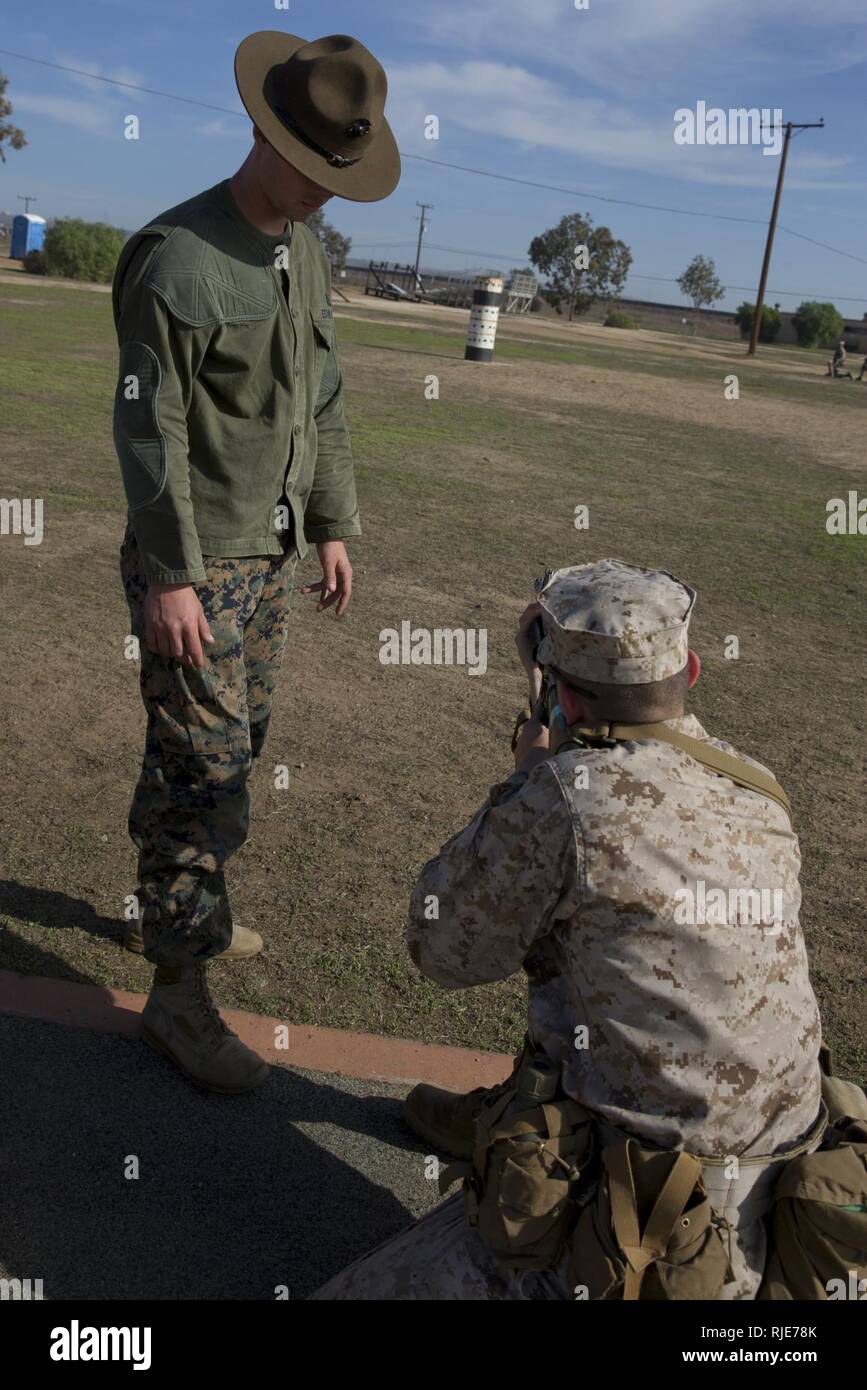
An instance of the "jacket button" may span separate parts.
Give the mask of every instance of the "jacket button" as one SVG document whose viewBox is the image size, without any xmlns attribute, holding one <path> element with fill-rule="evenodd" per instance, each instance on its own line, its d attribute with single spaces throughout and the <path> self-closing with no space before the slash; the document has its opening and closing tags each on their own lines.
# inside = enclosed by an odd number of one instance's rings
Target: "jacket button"
<svg viewBox="0 0 867 1390">
<path fill-rule="evenodd" d="M 294 434 L 297 436 L 301 434 L 301 426 L 296 424 L 294 427 Z"/>
</svg>

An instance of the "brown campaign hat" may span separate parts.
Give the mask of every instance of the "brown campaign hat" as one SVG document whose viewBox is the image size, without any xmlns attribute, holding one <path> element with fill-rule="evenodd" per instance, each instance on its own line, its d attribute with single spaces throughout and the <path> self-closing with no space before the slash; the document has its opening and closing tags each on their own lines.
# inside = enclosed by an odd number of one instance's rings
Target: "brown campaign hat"
<svg viewBox="0 0 867 1390">
<path fill-rule="evenodd" d="M 387 81 L 384 69 L 362 43 L 346 35 L 330 35 L 312 42 L 284 32 L 267 30 L 255 32 L 243 40 L 235 55 L 235 73 L 238 89 L 245 108 L 264 137 L 283 159 L 329 192 L 354 201 L 375 201 L 390 195 L 400 179 L 401 164 L 396 142 L 384 115 Z"/>
</svg>

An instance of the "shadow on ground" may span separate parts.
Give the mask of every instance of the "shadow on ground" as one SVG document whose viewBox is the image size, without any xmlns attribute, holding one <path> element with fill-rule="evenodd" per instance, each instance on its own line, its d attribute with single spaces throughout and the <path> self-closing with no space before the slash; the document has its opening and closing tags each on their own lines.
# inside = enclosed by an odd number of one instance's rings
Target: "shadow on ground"
<svg viewBox="0 0 867 1390">
<path fill-rule="evenodd" d="M 55 929 L 79 929 L 97 938 L 122 941 L 124 924 L 119 918 L 103 917 L 85 898 L 78 898 L 57 890 L 46 889 L 12 879 L 0 879 L 0 918 Z M 0 958 L 0 968 L 16 968 L 15 966 Z M 88 983 L 89 977 L 82 974 L 79 979 Z"/>
<path fill-rule="evenodd" d="M 45 1299 L 273 1299 L 283 1286 L 291 1299 L 303 1298 L 341 1268 L 407 1225 L 437 1200 L 433 1183 L 425 1180 L 423 1152 L 399 1121 L 400 1088 L 274 1067 L 266 1085 L 251 1096 L 226 1098 L 195 1091 L 164 1060 L 133 1040 L 2 1015 L 0 1026 L 0 1277 L 42 1279 Z"/>
</svg>

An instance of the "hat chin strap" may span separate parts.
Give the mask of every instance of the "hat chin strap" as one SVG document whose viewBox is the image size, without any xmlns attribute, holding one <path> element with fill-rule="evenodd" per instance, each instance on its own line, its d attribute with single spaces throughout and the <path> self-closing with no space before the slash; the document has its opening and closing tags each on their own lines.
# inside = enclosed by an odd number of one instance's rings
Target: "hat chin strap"
<svg viewBox="0 0 867 1390">
<path fill-rule="evenodd" d="M 286 128 L 312 150 L 326 160 L 331 165 L 336 168 L 344 168 L 353 166 L 360 162 L 363 156 L 351 159 L 335 154 L 319 144 L 306 134 L 285 109 L 271 105 L 271 109 Z"/>
</svg>

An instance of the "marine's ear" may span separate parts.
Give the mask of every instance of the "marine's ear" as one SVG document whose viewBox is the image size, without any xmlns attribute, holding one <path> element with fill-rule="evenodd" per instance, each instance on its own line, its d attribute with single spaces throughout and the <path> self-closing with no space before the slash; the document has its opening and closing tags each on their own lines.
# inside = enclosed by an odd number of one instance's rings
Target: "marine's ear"
<svg viewBox="0 0 867 1390">
<path fill-rule="evenodd" d="M 699 678 L 701 671 L 701 660 L 698 654 L 691 649 L 688 652 L 687 666 L 688 670 L 688 689 L 692 688 Z"/>
</svg>

